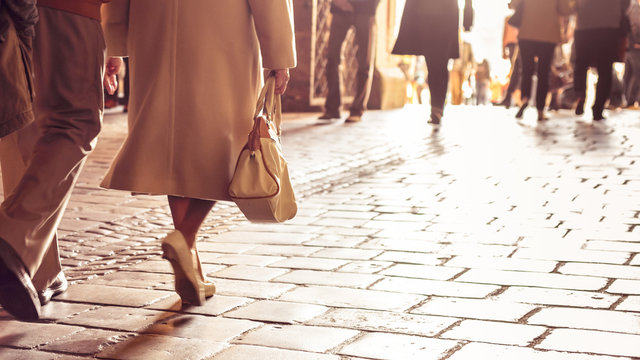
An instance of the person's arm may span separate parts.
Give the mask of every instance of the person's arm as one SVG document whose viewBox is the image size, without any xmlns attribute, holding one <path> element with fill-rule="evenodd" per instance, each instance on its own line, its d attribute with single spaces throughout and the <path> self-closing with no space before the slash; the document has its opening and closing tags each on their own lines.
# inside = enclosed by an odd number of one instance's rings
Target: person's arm
<svg viewBox="0 0 640 360">
<path fill-rule="evenodd" d="M 285 92 L 289 77 L 289 73 L 288 69 L 296 66 L 296 56 L 294 32 L 293 11 L 293 6 L 291 0 L 249 0 L 249 2 L 253 16 L 257 34 L 259 40 L 263 63 L 263 68 L 274 70 L 276 78 L 276 93 L 281 94 Z"/>
<path fill-rule="evenodd" d="M 38 14 L 35 0 L 0 0 L 0 8 L 3 7 L 7 9 L 15 25 L 16 30 L 22 38 L 31 38 L 35 36 L 35 29 L 34 27 L 38 20 Z"/>
</svg>

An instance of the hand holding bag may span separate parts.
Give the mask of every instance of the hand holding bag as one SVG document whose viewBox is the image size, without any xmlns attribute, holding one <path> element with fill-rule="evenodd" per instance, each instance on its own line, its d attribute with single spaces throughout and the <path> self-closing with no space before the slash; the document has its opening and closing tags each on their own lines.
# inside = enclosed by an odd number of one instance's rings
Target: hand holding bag
<svg viewBox="0 0 640 360">
<path fill-rule="evenodd" d="M 290 180 L 287 163 L 283 155 L 280 139 L 281 113 L 281 102 L 280 95 L 275 95 L 275 76 L 269 75 L 258 99 L 254 119 L 254 126 L 248 137 L 248 141 L 239 155 L 234 174 L 229 187 L 229 194 L 249 221 L 256 222 L 276 223 L 292 219 L 298 211 L 294 192 Z"/>
</svg>

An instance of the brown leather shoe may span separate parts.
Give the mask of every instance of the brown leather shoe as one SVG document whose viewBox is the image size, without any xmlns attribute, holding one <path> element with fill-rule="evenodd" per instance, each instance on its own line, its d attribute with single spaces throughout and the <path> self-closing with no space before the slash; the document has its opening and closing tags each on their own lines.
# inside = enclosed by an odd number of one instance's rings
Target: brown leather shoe
<svg viewBox="0 0 640 360">
<path fill-rule="evenodd" d="M 41 305 L 44 305 L 50 302 L 52 298 L 61 294 L 65 292 L 68 288 L 68 282 L 62 270 L 56 277 L 56 278 L 46 289 L 38 291 L 38 295 Z"/>
<path fill-rule="evenodd" d="M 0 305 L 9 313 L 19 320 L 29 321 L 38 320 L 40 316 L 40 302 L 36 291 L 26 268 L 13 248 L 1 238 L 0 240 Z"/>
<path fill-rule="evenodd" d="M 348 118 L 345 121 L 349 123 L 354 123 L 363 121 L 362 120 L 362 115 L 354 114 L 350 114 Z"/>
</svg>

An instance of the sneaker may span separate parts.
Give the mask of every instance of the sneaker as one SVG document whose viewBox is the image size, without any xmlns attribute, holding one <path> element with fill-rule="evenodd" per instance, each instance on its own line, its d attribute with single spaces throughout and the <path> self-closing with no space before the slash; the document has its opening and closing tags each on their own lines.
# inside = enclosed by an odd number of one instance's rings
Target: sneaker
<svg viewBox="0 0 640 360">
<path fill-rule="evenodd" d="M 362 115 L 352 114 L 350 114 L 348 118 L 347 117 L 346 122 L 350 123 L 354 123 L 362 121 Z"/>
<path fill-rule="evenodd" d="M 339 112 L 326 112 L 317 118 L 320 120 L 327 120 L 340 119 L 340 117 L 341 117 Z"/>
</svg>

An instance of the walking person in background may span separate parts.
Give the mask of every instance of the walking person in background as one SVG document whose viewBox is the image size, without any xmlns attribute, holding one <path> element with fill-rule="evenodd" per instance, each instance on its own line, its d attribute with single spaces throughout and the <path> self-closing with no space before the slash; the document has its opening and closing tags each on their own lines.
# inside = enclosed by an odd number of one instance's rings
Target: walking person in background
<svg viewBox="0 0 640 360">
<path fill-rule="evenodd" d="M 537 75 L 536 97 L 535 101 L 538 114 L 537 120 L 546 120 L 545 110 L 547 94 L 549 90 L 549 75 L 556 45 L 562 42 L 561 16 L 570 15 L 573 10 L 569 0 L 523 0 L 514 3 L 516 13 L 522 13 L 513 15 L 522 17 L 519 26 L 519 46 L 523 70 L 522 69 L 521 92 L 522 104 L 515 117 L 522 118 L 531 96 L 533 79 L 534 71 Z"/>
<path fill-rule="evenodd" d="M 503 100 L 495 105 L 504 106 L 508 109 L 511 105 L 513 93 L 519 89 L 521 79 L 522 69 L 521 58 L 519 54 L 518 43 L 518 28 L 515 27 L 509 24 L 509 19 L 514 15 L 510 15 L 505 20 L 503 34 L 503 59 L 510 59 L 511 67 L 509 77 L 509 83 L 505 94 Z M 509 9 L 514 9 L 514 1 L 510 1 L 508 5 Z"/>
<path fill-rule="evenodd" d="M 0 147 L 3 176 L 6 197 L 0 206 L 0 305 L 19 320 L 37 320 L 40 316 L 40 308 L 53 297 L 65 291 L 68 285 L 61 268 L 56 233 L 76 181 L 88 154 L 93 150 L 101 125 L 103 110 L 104 43 L 99 20 L 101 3 L 108 0 L 87 1 L 81 0 L 37 0 L 39 20 L 35 28 L 34 50 L 35 96 L 34 106 L 35 122 L 1 140 Z M 34 2 L 20 1 L 25 4 Z"/>
<path fill-rule="evenodd" d="M 631 0 L 631 4 L 628 15 L 630 24 L 630 30 L 628 38 L 628 46 L 625 58 L 625 68 L 623 80 L 624 92 L 627 108 L 636 109 L 638 108 L 636 104 L 640 101 L 640 0 Z"/>
<path fill-rule="evenodd" d="M 206 297 L 214 296 L 215 286 L 204 274 L 196 247 L 197 233 L 216 200 L 232 201 L 227 191 L 237 160 L 253 124 L 253 116 L 262 81 L 262 67 L 275 72 L 276 94 L 284 94 L 289 78 L 289 69 L 296 65 L 293 23 L 293 6 L 291 0 L 212 1 L 208 0 L 113 0 L 106 7 L 104 24 L 109 55 L 128 55 L 131 86 L 129 105 L 129 133 L 101 185 L 107 188 L 167 196 L 175 229 L 162 240 L 163 257 L 169 260 L 174 270 L 176 291 L 184 304 L 202 305 Z M 212 14 L 216 15 L 218 21 L 212 21 Z"/>
<path fill-rule="evenodd" d="M 606 103 L 611 93 L 613 64 L 618 56 L 620 40 L 627 32 L 626 14 L 631 0 L 576 0 L 577 18 L 575 36 L 575 71 L 574 78 L 576 95 L 578 99 L 575 111 L 577 115 L 584 114 L 587 80 L 587 71 L 590 66 L 595 66 L 598 73 L 598 79 L 594 104 L 592 108 L 593 120 L 598 121 L 604 119 L 603 112 Z"/>
<path fill-rule="evenodd" d="M 431 96 L 431 112 L 429 122 L 435 125 L 440 125 L 443 114 L 449 80 L 448 65 L 449 60 L 458 58 L 460 54 L 459 33 L 459 19 L 460 11 L 457 0 L 407 0 L 405 6 L 398 36 L 392 53 L 400 55 L 417 55 L 425 57 L 428 70 L 428 76 L 427 80 Z M 469 31 L 473 22 L 472 0 L 465 0 L 463 23 L 464 31 Z"/>
<path fill-rule="evenodd" d="M 328 48 L 326 70 L 326 76 L 328 91 L 326 99 L 324 113 L 318 118 L 324 120 L 337 119 L 341 117 L 340 110 L 342 103 L 340 80 L 340 70 L 342 45 L 350 28 L 355 28 L 355 44 L 358 48 L 356 55 L 358 66 L 356 77 L 356 91 L 350 109 L 350 114 L 346 120 L 348 122 L 360 122 L 366 108 L 371 88 L 374 56 L 375 22 L 375 16 L 379 0 L 332 0 L 331 7 L 332 16 Z"/>
<path fill-rule="evenodd" d="M 475 74 L 476 96 L 476 105 L 487 105 L 489 98 L 489 87 L 491 80 L 491 72 L 489 63 L 487 59 L 483 59 L 483 61 L 476 65 Z"/>
</svg>

